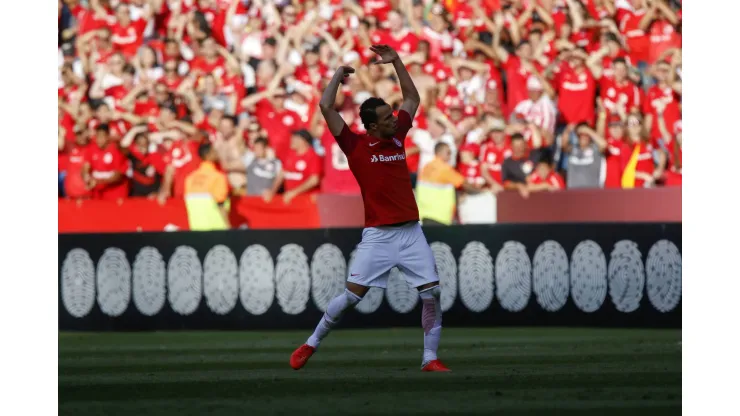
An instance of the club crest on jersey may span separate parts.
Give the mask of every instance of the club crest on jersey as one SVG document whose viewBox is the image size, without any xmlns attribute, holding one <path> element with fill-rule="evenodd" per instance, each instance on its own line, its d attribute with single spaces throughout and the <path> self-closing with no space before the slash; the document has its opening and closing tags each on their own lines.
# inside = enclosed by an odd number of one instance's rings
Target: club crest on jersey
<svg viewBox="0 0 740 416">
<path fill-rule="evenodd" d="M 393 138 L 394 143 L 399 147 L 402 147 L 403 145 L 401 141 L 396 138 Z"/>
</svg>

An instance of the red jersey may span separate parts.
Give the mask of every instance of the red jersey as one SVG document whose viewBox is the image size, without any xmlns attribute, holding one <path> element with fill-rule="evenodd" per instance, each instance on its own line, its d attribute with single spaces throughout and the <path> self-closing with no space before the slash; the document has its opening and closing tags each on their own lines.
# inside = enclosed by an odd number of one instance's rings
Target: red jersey
<svg viewBox="0 0 740 416">
<path fill-rule="evenodd" d="M 162 163 L 166 165 L 172 165 L 175 169 L 173 188 L 173 197 L 184 197 L 185 180 L 190 173 L 197 169 L 200 163 L 200 158 L 198 154 L 199 143 L 192 140 L 181 140 L 175 142 L 171 148 L 162 156 Z"/>
<path fill-rule="evenodd" d="M 502 67 L 506 72 L 506 77 L 508 85 L 507 92 L 507 104 L 509 108 L 515 108 L 518 103 L 529 98 L 527 86 L 527 81 L 531 73 L 522 68 L 520 58 L 510 53 L 507 60 L 503 63 Z M 541 65 L 534 61 L 533 64 L 538 71 L 542 70 Z"/>
<path fill-rule="evenodd" d="M 675 93 L 671 87 L 662 88 L 658 85 L 653 85 L 648 91 L 646 95 L 642 110 L 645 115 L 652 114 L 652 125 L 650 135 L 654 142 L 662 136 L 659 129 L 657 119 L 657 113 L 655 107 L 658 102 L 663 101 L 667 103 L 663 115 L 666 127 L 670 129 L 677 121 L 681 119 L 681 113 L 679 107 L 680 97 Z M 666 144 L 670 143 L 671 137 L 665 138 Z"/>
<path fill-rule="evenodd" d="M 221 79 L 225 72 L 225 67 L 226 63 L 224 58 L 222 56 L 218 56 L 212 61 L 210 61 L 204 57 L 199 56 L 193 59 L 190 65 L 190 71 L 195 72 L 199 71 L 203 74 L 211 73 L 216 79 Z"/>
<path fill-rule="evenodd" d="M 321 174 L 321 159 L 311 147 L 303 154 L 298 154 L 292 149 L 288 154 L 283 164 L 284 175 L 285 179 L 284 186 L 286 192 L 295 189 L 302 184 L 312 176 Z M 319 191 L 319 185 L 307 192 L 309 193 L 315 193 Z"/>
<path fill-rule="evenodd" d="M 641 91 L 635 84 L 630 81 L 626 80 L 621 85 L 612 79 L 602 78 L 601 83 L 601 98 L 605 108 L 613 113 L 617 111 L 617 103 L 622 102 L 627 113 L 630 113 L 632 109 L 641 109 Z"/>
<path fill-rule="evenodd" d="M 97 184 L 92 191 L 92 196 L 94 199 L 115 200 L 128 197 L 128 181 L 126 176 L 129 166 L 128 160 L 119 149 L 115 143 L 109 143 L 105 148 L 101 149 L 97 144 L 93 144 L 88 147 L 85 156 L 85 162 L 89 163 L 92 178 L 98 180 L 105 180 L 111 178 L 117 173 L 123 174 L 123 179 L 118 183 L 110 185 Z"/>
<path fill-rule="evenodd" d="M 607 138 L 607 148 L 605 153 L 606 163 L 606 175 L 604 184 L 604 188 L 611 189 L 619 189 L 622 187 L 621 182 L 623 170 L 622 161 L 622 154 L 627 151 L 626 148 L 626 144 L 621 140 L 611 138 Z"/>
<path fill-rule="evenodd" d="M 551 171 L 545 178 L 541 177 L 536 171 L 530 175 L 529 179 L 532 184 L 536 184 L 547 183 L 553 186 L 557 189 L 561 190 L 565 188 L 565 184 L 561 176 L 553 171 Z"/>
<path fill-rule="evenodd" d="M 469 164 L 459 163 L 457 167 L 459 173 L 464 176 L 466 182 L 472 185 L 485 185 L 485 180 L 482 175 L 481 171 L 482 167 L 482 164 L 476 160 L 474 160 Z"/>
<path fill-rule="evenodd" d="M 365 15 L 373 15 L 377 18 L 379 22 L 383 22 L 387 20 L 387 15 L 392 9 L 392 3 L 388 0 L 361 0 L 360 3 L 363 9 Z"/>
<path fill-rule="evenodd" d="M 512 151 L 510 147 L 507 143 L 502 146 L 498 145 L 491 140 L 486 140 L 481 146 L 479 160 L 484 164 L 484 168 L 487 168 L 489 173 L 493 179 L 500 184 L 503 184 L 502 175 L 502 165 L 505 159 L 511 157 Z"/>
<path fill-rule="evenodd" d="M 414 33 L 404 28 L 401 32 L 394 35 L 391 31 L 380 32 L 381 42 L 388 45 L 395 50 L 401 55 L 407 55 L 416 52 L 418 47 L 419 39 Z"/>
<path fill-rule="evenodd" d="M 572 123 L 587 122 L 593 126 L 595 112 L 594 105 L 596 89 L 596 81 L 590 71 L 585 67 L 581 68 L 581 72 L 573 69 L 566 63 L 564 63 L 556 76 L 556 84 L 559 95 L 558 102 L 558 108 L 565 122 L 569 124 Z"/>
<path fill-rule="evenodd" d="M 648 35 L 650 43 L 648 57 L 648 63 L 652 64 L 656 62 L 662 53 L 666 50 L 675 47 L 681 47 L 681 41 L 680 36 L 676 31 L 669 21 L 662 19 L 653 22 L 649 29 Z"/>
<path fill-rule="evenodd" d="M 123 27 L 120 23 L 116 23 L 110 27 L 111 33 L 111 40 L 115 49 L 121 52 L 128 58 L 135 56 L 139 47 L 142 45 L 143 39 L 143 35 L 149 22 L 144 19 L 138 19 Z"/>
<path fill-rule="evenodd" d="M 260 125 L 266 130 L 270 145 L 275 150 L 277 158 L 283 161 L 289 151 L 290 139 L 293 130 L 297 130 L 302 128 L 304 124 L 298 114 L 293 111 L 285 109 L 278 111 L 272 105 L 266 98 L 256 104 L 256 115 Z"/>
<path fill-rule="evenodd" d="M 85 163 L 85 159 L 88 149 L 93 145 L 81 146 L 73 145 L 67 154 L 66 176 L 64 181 L 65 195 L 69 198 L 82 198 L 87 197 L 90 195 L 82 178 L 82 167 Z"/>
<path fill-rule="evenodd" d="M 347 158 L 335 140 L 328 128 L 326 128 L 321 138 L 322 145 L 325 150 L 324 165 L 324 175 L 321 182 L 321 190 L 323 193 L 360 195 L 360 189 L 357 181 L 350 170 Z"/>
<path fill-rule="evenodd" d="M 654 147 L 650 144 L 641 143 L 640 152 L 637 157 L 637 164 L 635 170 L 635 172 L 651 175 L 654 173 L 655 167 L 653 156 Z M 626 144 L 623 147 L 621 154 L 621 166 L 623 171 L 628 164 L 634 151 L 635 146 Z M 645 184 L 644 180 L 640 178 L 635 178 L 634 188 L 642 188 Z"/>
<path fill-rule="evenodd" d="M 409 171 L 406 162 L 404 140 L 411 126 L 411 116 L 405 111 L 398 111 L 397 132 L 391 140 L 377 138 L 366 134 L 355 134 L 346 125 L 336 138 L 337 143 L 347 157 L 349 166 L 360 187 L 363 198 L 366 228 L 419 220 L 418 209 L 412 188 Z"/>
<path fill-rule="evenodd" d="M 627 45 L 630 52 L 630 56 L 633 62 L 648 61 L 649 49 L 649 38 L 639 26 L 640 22 L 648 9 L 642 9 L 634 12 L 625 9 L 621 9 L 622 16 L 619 19 L 619 27 L 620 31 L 626 38 Z"/>
</svg>

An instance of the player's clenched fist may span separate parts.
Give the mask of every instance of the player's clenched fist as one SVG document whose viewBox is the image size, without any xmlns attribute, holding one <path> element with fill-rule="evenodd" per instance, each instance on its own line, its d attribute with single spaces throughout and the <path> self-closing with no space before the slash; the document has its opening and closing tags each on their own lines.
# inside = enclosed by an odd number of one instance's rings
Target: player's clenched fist
<svg viewBox="0 0 740 416">
<path fill-rule="evenodd" d="M 346 77 L 355 72 L 355 69 L 349 66 L 340 66 L 337 70 L 337 72 L 341 72 L 342 73 L 344 77 Z"/>
</svg>

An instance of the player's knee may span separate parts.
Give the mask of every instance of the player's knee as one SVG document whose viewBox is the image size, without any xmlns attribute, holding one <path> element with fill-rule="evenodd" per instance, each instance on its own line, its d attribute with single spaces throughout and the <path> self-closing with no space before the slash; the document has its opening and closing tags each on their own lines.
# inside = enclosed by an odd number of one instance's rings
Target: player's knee
<svg viewBox="0 0 740 416">
<path fill-rule="evenodd" d="M 346 298 L 346 302 L 349 307 L 355 306 L 358 303 L 362 300 L 362 296 L 357 294 L 353 292 L 346 288 L 344 293 Z"/>
<path fill-rule="evenodd" d="M 419 287 L 419 293 L 422 298 L 429 297 L 439 300 L 441 296 L 441 289 L 438 283 L 434 283 L 434 284 L 428 287 L 424 287 L 428 285 L 426 285 Z"/>
<path fill-rule="evenodd" d="M 356 296 L 361 300 L 367 292 L 369 289 L 369 287 L 364 286 L 354 283 L 350 282 L 346 282 L 346 291 L 351 293 Z"/>
</svg>

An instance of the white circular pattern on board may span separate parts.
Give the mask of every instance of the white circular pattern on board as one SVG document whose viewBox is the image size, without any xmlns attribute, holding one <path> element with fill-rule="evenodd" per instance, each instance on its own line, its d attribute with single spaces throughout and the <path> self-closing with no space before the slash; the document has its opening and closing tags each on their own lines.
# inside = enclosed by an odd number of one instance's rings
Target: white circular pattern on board
<svg viewBox="0 0 740 416">
<path fill-rule="evenodd" d="M 682 281 L 682 256 L 676 245 L 670 241 L 666 240 L 660 240 L 652 246 L 646 258 L 647 292 L 648 297 L 653 306 L 660 312 L 668 312 L 672 310 L 677 306 L 681 299 Z"/>
<path fill-rule="evenodd" d="M 274 268 L 273 260 L 268 250 L 262 245 L 257 244 L 249 246 L 241 255 L 239 271 L 240 299 L 245 310 L 254 315 L 260 315 L 265 313 L 272 305 L 275 295 Z"/>
<path fill-rule="evenodd" d="M 280 252 L 277 258 L 276 271 L 276 294 L 278 302 L 284 312 L 291 315 L 296 315 L 301 313 L 305 310 L 309 297 L 311 285 L 307 258 L 302 247 L 296 244 L 287 244 L 281 248 Z"/>
<path fill-rule="evenodd" d="M 315 306 L 324 313 L 330 301 L 344 290 L 347 270 L 347 266 L 343 255 L 340 249 L 336 246 L 330 243 L 326 243 L 319 246 L 313 255 L 311 265 L 312 295 Z"/>
<path fill-rule="evenodd" d="M 386 295 L 388 303 L 393 310 L 399 313 L 407 313 L 414 309 L 419 297 L 418 290 L 410 286 L 405 279 L 405 275 L 401 270 L 396 267 L 391 269 L 387 284 Z"/>
<path fill-rule="evenodd" d="M 148 246 L 141 248 L 135 259 L 133 266 L 133 295 L 134 303 L 139 311 L 146 316 L 152 316 L 158 313 L 164 305 L 166 294 L 165 263 L 159 251 L 153 247 Z"/>
<path fill-rule="evenodd" d="M 224 245 L 216 245 L 209 250 L 205 257 L 203 267 L 204 289 L 204 293 L 208 307 L 215 313 L 220 315 L 224 315 L 232 311 L 236 304 L 239 295 L 238 280 L 237 274 L 238 272 L 237 260 L 231 249 Z"/>
<path fill-rule="evenodd" d="M 383 299 L 384 289 L 377 287 L 370 287 L 370 288 L 363 298 L 355 307 L 355 309 L 364 314 L 369 314 L 374 312 L 378 309 L 381 304 Z M 349 265 L 351 265 L 354 260 L 356 253 L 356 248 L 350 255 Z"/>
<path fill-rule="evenodd" d="M 80 248 L 76 248 L 69 251 L 62 265 L 61 282 L 62 301 L 68 313 L 74 317 L 79 318 L 86 316 L 91 310 L 95 302 L 95 269 L 91 258 L 86 250 Z"/>
<path fill-rule="evenodd" d="M 602 305 L 605 299 L 607 291 L 607 278 L 606 280 L 607 269 L 605 256 L 600 246 L 592 240 L 586 240 L 578 244 L 574 250 L 571 259 L 571 291 L 574 303 L 581 310 L 589 313 L 598 310 Z"/>
<path fill-rule="evenodd" d="M 463 304 L 470 310 L 474 312 L 481 312 L 489 308 L 493 299 L 494 283 L 494 279 L 493 260 L 489 251 L 483 243 L 477 241 L 473 241 L 468 243 L 462 251 L 459 262 L 458 276 L 459 288 L 459 294 Z"/>
<path fill-rule="evenodd" d="M 170 258 L 168 264 L 168 300 L 171 307 L 175 312 L 181 315 L 189 315 L 196 311 L 203 297 L 202 267 L 201 262 L 195 249 L 189 246 L 178 246 Z"/>
<path fill-rule="evenodd" d="M 518 312 L 524 309 L 528 304 L 532 288 L 531 276 L 532 266 L 524 245 L 519 242 L 513 241 L 506 241 L 496 257 L 495 269 L 495 283 L 497 299 L 504 309 L 511 312 Z"/>
<path fill-rule="evenodd" d="M 451 249 L 447 244 L 440 242 L 433 242 L 430 246 L 434 255 L 441 289 L 441 296 L 440 300 L 442 311 L 447 311 L 453 306 L 457 295 L 457 265 Z"/>
<path fill-rule="evenodd" d="M 127 309 L 131 298 L 131 268 L 124 251 L 118 248 L 107 248 L 99 260 L 97 267 L 97 298 L 99 307 L 104 314 L 114 317 L 119 316 Z"/>
<path fill-rule="evenodd" d="M 567 254 L 561 245 L 557 241 L 549 240 L 542 243 L 535 252 L 533 259 L 533 291 L 538 303 L 544 310 L 552 312 L 557 311 L 563 307 L 567 302 L 569 291 L 569 268 Z"/>
<path fill-rule="evenodd" d="M 633 312 L 639 308 L 643 293 L 645 282 L 645 271 L 640 250 L 635 242 L 628 240 L 621 240 L 616 243 L 612 251 L 608 268 L 609 293 L 615 308 L 621 312 Z"/>
</svg>

